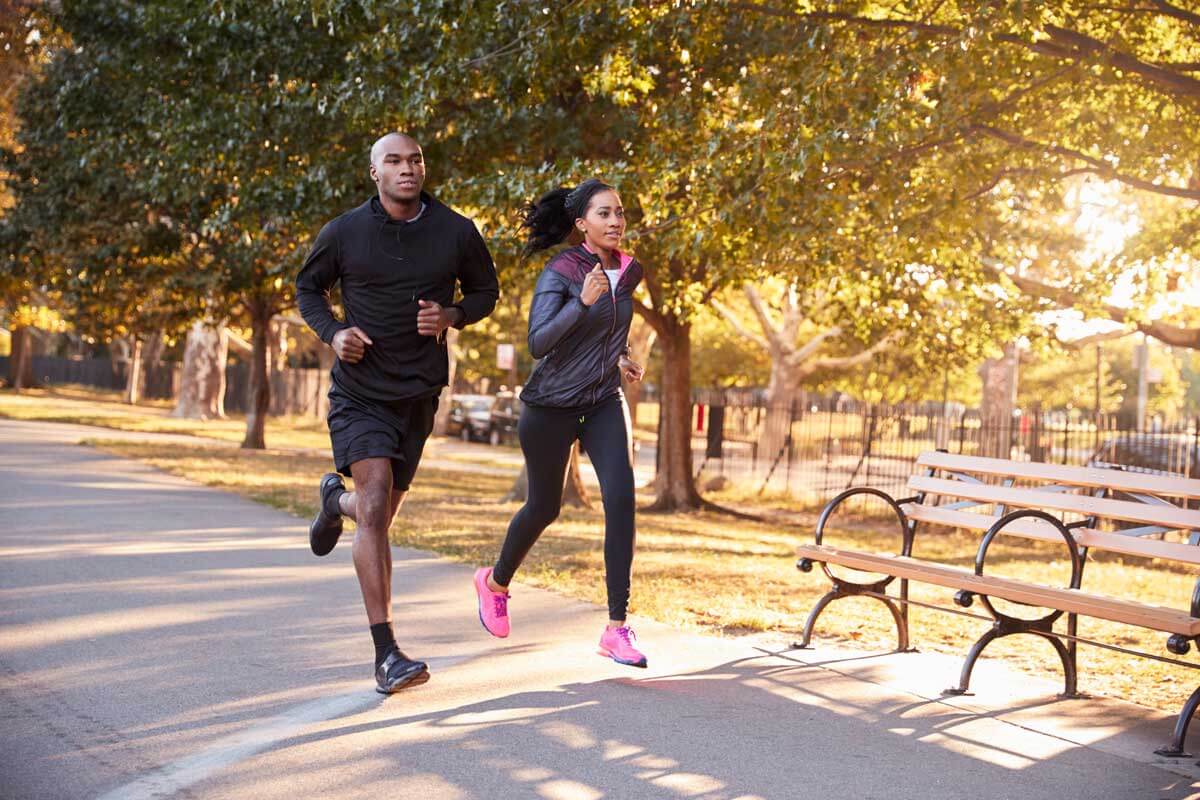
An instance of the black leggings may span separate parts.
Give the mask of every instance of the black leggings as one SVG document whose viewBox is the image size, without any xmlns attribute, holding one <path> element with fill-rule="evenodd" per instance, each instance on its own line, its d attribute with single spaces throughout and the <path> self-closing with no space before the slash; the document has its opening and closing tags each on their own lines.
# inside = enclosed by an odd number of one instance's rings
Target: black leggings
<svg viewBox="0 0 1200 800">
<path fill-rule="evenodd" d="M 559 515 L 566 471 L 574 441 L 580 439 L 598 476 L 605 515 L 605 537 L 604 552 L 609 613 L 610 619 L 625 620 L 629 601 L 632 563 L 635 538 L 634 515 L 634 480 L 629 448 L 630 435 L 623 397 L 617 395 L 584 412 L 526 406 L 519 420 L 518 431 L 528 474 L 528 500 L 511 520 L 493 575 L 495 582 L 506 586 L 540 535 Z"/>
</svg>

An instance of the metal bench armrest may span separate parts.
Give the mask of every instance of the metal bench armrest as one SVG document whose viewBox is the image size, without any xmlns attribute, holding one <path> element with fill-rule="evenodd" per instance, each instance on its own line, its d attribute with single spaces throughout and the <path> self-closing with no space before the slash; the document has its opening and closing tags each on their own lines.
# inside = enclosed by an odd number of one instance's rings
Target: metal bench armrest
<svg viewBox="0 0 1200 800">
<path fill-rule="evenodd" d="M 883 499 L 892 509 L 896 515 L 899 524 L 903 542 L 900 555 L 907 556 L 911 555 L 913 541 L 913 530 L 904 511 L 898 501 L 884 491 L 868 487 L 856 487 L 842 492 L 827 503 L 822 510 L 815 529 L 815 544 L 821 545 L 825 526 L 832 514 L 840 504 L 851 497 L 858 495 L 872 495 Z"/>
</svg>

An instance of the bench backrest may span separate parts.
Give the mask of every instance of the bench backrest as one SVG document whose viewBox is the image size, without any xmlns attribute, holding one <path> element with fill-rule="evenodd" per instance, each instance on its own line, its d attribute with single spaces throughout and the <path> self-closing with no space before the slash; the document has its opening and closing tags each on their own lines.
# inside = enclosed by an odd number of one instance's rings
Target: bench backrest
<svg viewBox="0 0 1200 800">
<path fill-rule="evenodd" d="M 1086 523 L 1072 530 L 1079 545 L 1134 555 L 1162 558 L 1200 565 L 1200 546 L 1138 537 L 1147 533 L 1178 531 L 1200 542 L 1200 510 L 1187 507 L 1200 497 L 1200 480 L 1103 469 L 1021 462 L 1004 459 L 928 452 L 918 457 L 920 473 L 909 479 L 908 487 L 922 502 L 906 504 L 905 511 L 913 521 L 986 531 L 1002 513 L 1019 509 L 1041 509 L 1067 521 Z M 1004 528 L 1007 534 L 1061 542 L 1061 536 L 1053 526 L 1035 519 L 1021 519 Z M 1119 534 L 1107 529 L 1106 521 L 1142 526 Z"/>
</svg>

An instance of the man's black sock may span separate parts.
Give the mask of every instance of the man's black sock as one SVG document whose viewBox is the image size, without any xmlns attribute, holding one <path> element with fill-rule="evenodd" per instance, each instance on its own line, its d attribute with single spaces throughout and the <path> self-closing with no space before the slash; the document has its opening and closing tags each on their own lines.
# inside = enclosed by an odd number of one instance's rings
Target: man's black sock
<svg viewBox="0 0 1200 800">
<path fill-rule="evenodd" d="M 375 666 L 378 667 L 386 657 L 389 652 L 397 647 L 391 621 L 371 625 L 370 630 L 375 647 Z"/>
<path fill-rule="evenodd" d="M 343 516 L 340 506 L 340 497 L 347 492 L 344 488 L 339 488 L 329 492 L 324 499 L 323 505 L 323 509 L 328 516 L 335 517 L 339 517 Z"/>
</svg>

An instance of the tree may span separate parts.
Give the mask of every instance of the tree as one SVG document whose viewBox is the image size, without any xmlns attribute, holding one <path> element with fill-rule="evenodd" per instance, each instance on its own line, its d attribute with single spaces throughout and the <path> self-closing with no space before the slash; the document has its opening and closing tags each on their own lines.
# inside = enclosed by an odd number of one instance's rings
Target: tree
<svg viewBox="0 0 1200 800">
<path fill-rule="evenodd" d="M 111 291 L 91 296 L 129 323 L 144 318 L 145 303 L 120 304 L 117 287 L 164 296 L 162 307 L 179 312 L 179 325 L 193 318 L 245 320 L 253 330 L 251 397 L 244 447 L 263 447 L 263 421 L 269 407 L 268 346 L 272 318 L 291 304 L 291 284 L 307 244 L 321 223 L 341 212 L 348 196 L 364 184 L 367 139 L 339 118 L 327 92 L 349 79 L 354 67 L 347 57 L 354 43 L 316 20 L 307 4 L 225 4 L 217 8 L 206 3 L 110 4 L 77 3 L 57 9 L 55 20 L 71 37 L 72 47 L 60 49 L 42 88 L 58 102 L 45 104 L 59 115 L 31 126 L 49 147 L 67 141 L 76 159 L 33 158 L 41 185 L 70 179 L 69 164 L 98 164 L 135 207 L 175 235 L 178 243 L 172 259 L 159 252 L 158 272 L 148 268 L 141 248 L 126 251 L 138 257 L 120 264 L 114 252 L 83 251 L 104 260 Z M 82 235 L 83 231 L 60 210 L 57 221 Z M 65 263 L 50 266 L 57 279 L 74 268 Z M 54 219 L 51 208 L 37 219 Z"/>
<path fill-rule="evenodd" d="M 1195 255 L 1196 233 L 1194 203 L 1200 199 L 1195 154 L 1200 148 L 1200 85 L 1193 67 L 1200 62 L 1200 14 L 1179 5 L 1161 1 L 1126 6 L 1085 2 L 972 4 L 928 1 L 895 6 L 867 4 L 851 12 L 795 11 L 745 4 L 745 11 L 802 24 L 828 24 L 865 40 L 884 41 L 898 37 L 928 44 L 926 62 L 910 77 L 910 92 L 930 101 L 925 136 L 920 143 L 902 153 L 903 160 L 922 159 L 935 152 L 958 164 L 957 198 L 970 202 L 1003 191 L 1016 198 L 1028 193 L 1048 195 L 1084 175 L 1115 183 L 1142 197 L 1177 200 L 1176 213 L 1161 218 L 1145 232 L 1142 262 L 1158 262 L 1173 249 Z M 1195 347 L 1200 341 L 1196 314 L 1181 310 L 1172 318 L 1147 318 L 1137 310 L 1102 302 L 1117 272 L 1136 266 L 1131 259 L 1070 263 L 1035 257 L 1025 265 L 1002 259 L 978 265 L 981 277 L 1064 306 L 1079 306 L 1127 324 L 1173 345 Z"/>
<path fill-rule="evenodd" d="M 226 384 L 226 363 L 228 351 L 228 334 L 224 327 L 210 325 L 201 320 L 195 320 L 188 331 L 185 344 L 179 393 L 172 416 L 205 420 L 224 418 L 224 396 Z"/>
<path fill-rule="evenodd" d="M 13 191 L 12 165 L 19 149 L 17 134 L 19 127 L 17 101 L 20 91 L 42 58 L 43 48 L 54 40 L 54 31 L 41 29 L 33 12 L 34 4 L 28 0 L 1 0 L 0 5 L 0 259 L 0 304 L 10 337 L 10 357 L 7 381 L 9 386 L 18 390 L 34 385 L 35 379 L 32 368 L 32 326 L 37 316 L 45 313 L 45 295 L 38 292 L 32 277 L 34 266 L 22 251 L 27 235 L 11 220 L 11 210 L 16 202 Z"/>
<path fill-rule="evenodd" d="M 781 286 L 771 286 L 779 301 L 771 308 L 755 284 L 747 283 L 742 288 L 759 330 L 751 330 L 735 311 L 719 300 L 713 300 L 713 306 L 733 329 L 768 355 L 771 367 L 766 396 L 767 413 L 760 431 L 757 451 L 768 459 L 774 459 L 787 442 L 795 399 L 804 381 L 816 373 L 847 369 L 867 363 L 880 352 L 895 346 L 900 338 L 900 331 L 885 332 L 868 346 L 854 341 L 840 343 L 843 354 L 818 355 L 844 335 L 843 327 L 831 321 L 838 316 L 833 299 L 815 293 L 803 298 L 795 282 Z"/>
</svg>

